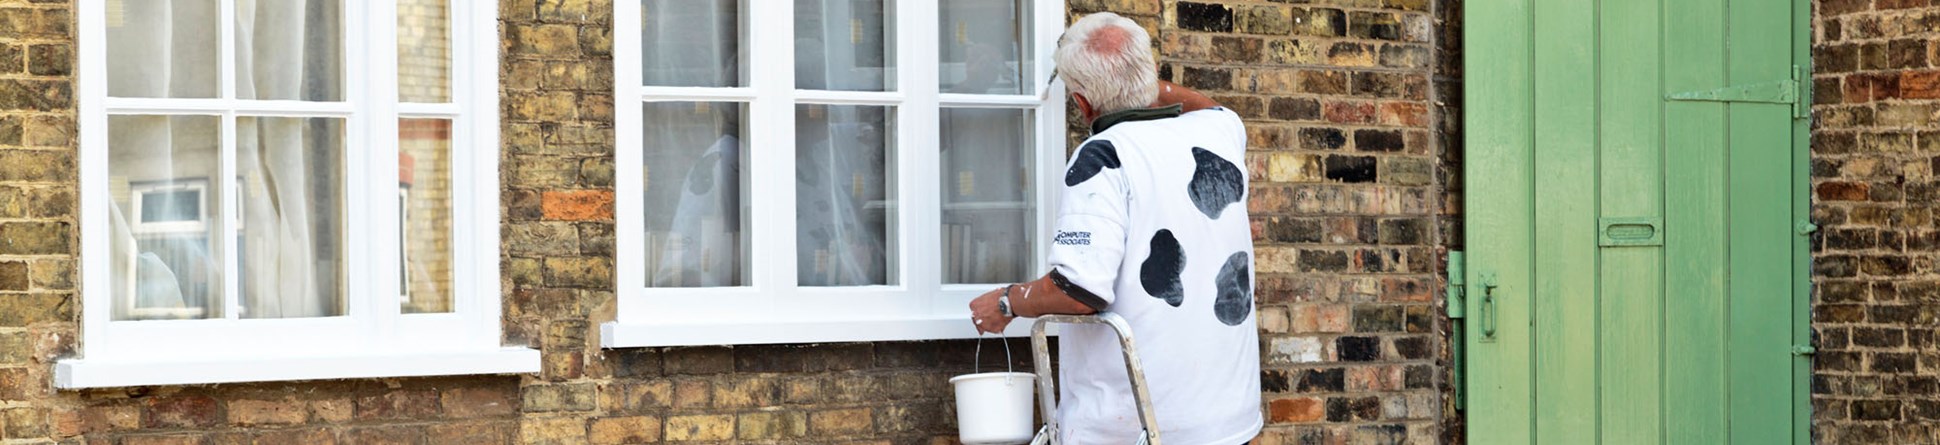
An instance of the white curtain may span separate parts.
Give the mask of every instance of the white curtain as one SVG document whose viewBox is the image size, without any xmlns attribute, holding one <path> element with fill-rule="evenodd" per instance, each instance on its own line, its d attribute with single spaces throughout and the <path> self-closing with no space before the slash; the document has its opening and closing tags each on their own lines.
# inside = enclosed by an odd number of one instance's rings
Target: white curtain
<svg viewBox="0 0 1940 445">
<path fill-rule="evenodd" d="M 118 289 L 138 289 L 121 295 L 121 318 L 214 317 L 221 312 L 221 263 L 215 253 L 228 224 L 219 217 L 222 196 L 240 190 L 240 234 L 237 238 L 244 317 L 263 318 L 328 316 L 342 314 L 338 280 L 340 185 L 334 181 L 340 160 L 342 118 L 238 118 L 235 146 L 236 178 L 221 178 L 215 117 L 187 116 L 163 117 L 129 116 L 110 120 L 111 189 L 117 190 L 112 243 Z M 126 97 L 213 97 L 217 79 L 213 62 L 222 25 L 233 25 L 237 33 L 235 95 L 237 99 L 342 100 L 337 0 L 236 0 L 236 24 L 220 24 L 214 0 L 117 0 L 110 5 L 110 95 Z M 142 184 L 205 183 L 200 200 L 153 200 L 138 190 Z M 153 215 L 196 215 L 195 224 L 157 224 Z M 201 309 L 187 312 L 135 314 L 144 308 Z M 159 230 L 177 243 L 147 242 Z M 212 270 L 186 277 L 185 271 Z M 139 198 L 141 209 L 130 207 Z"/>
<path fill-rule="evenodd" d="M 318 277 L 319 268 L 335 258 L 317 255 L 313 241 L 321 219 L 328 218 L 338 203 L 313 201 L 312 155 L 326 147 L 311 146 L 311 141 L 332 137 L 326 134 L 308 135 L 308 119 L 286 118 L 241 119 L 237 124 L 236 165 L 242 178 L 242 258 L 245 316 L 253 318 L 281 318 L 337 315 L 339 310 L 335 296 L 321 293 L 335 288 L 319 282 L 337 277 Z M 329 0 L 237 0 L 236 96 L 240 99 L 302 99 L 304 83 L 312 68 L 306 64 L 306 26 L 330 26 L 326 23 L 311 23 L 305 12 L 310 3 Z M 326 38 L 341 38 L 337 33 L 325 32 Z M 335 77 L 337 73 L 317 73 L 322 76 Z"/>
<path fill-rule="evenodd" d="M 740 105 L 731 103 L 651 103 L 644 105 L 644 154 L 649 264 L 647 269 L 649 285 L 657 287 L 706 287 L 742 285 L 746 247 L 744 224 Z M 739 3 L 735 0 L 644 0 L 645 22 L 642 35 L 644 84 L 652 86 L 691 86 L 722 87 L 739 86 Z"/>
<path fill-rule="evenodd" d="M 896 265 L 892 255 L 897 209 L 894 182 L 893 124 L 890 107 L 801 105 L 796 112 L 797 284 L 805 286 L 847 286 L 892 284 Z M 891 19 L 882 0 L 796 0 L 795 23 L 796 84 L 798 88 L 853 91 L 883 91 L 893 80 L 893 60 L 890 56 Z"/>
</svg>

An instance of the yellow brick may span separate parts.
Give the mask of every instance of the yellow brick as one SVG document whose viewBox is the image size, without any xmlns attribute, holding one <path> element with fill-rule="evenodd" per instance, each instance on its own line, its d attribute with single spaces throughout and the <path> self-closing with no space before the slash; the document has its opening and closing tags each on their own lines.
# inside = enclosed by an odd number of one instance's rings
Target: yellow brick
<svg viewBox="0 0 1940 445">
<path fill-rule="evenodd" d="M 871 410 L 867 408 L 856 409 L 833 410 L 817 412 L 810 415 L 809 423 L 812 431 L 819 436 L 830 435 L 849 435 L 869 432 L 873 425 L 873 415 Z"/>
<path fill-rule="evenodd" d="M 717 441 L 730 439 L 734 432 L 734 417 L 730 415 L 691 415 L 671 417 L 666 422 L 665 440 L 670 441 Z"/>
<path fill-rule="evenodd" d="M 590 443 L 598 445 L 611 445 L 656 442 L 661 438 L 661 421 L 658 417 L 644 416 L 604 418 L 592 420 L 590 431 Z"/>
</svg>

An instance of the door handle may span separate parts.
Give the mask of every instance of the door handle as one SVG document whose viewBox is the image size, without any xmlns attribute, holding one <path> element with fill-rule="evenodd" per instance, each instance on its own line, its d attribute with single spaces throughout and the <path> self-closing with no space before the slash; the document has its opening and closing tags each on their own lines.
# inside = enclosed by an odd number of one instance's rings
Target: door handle
<svg viewBox="0 0 1940 445">
<path fill-rule="evenodd" d="M 1481 276 L 1481 283 L 1483 290 L 1483 297 L 1480 303 L 1479 311 L 1482 335 L 1480 341 L 1485 343 L 1494 342 L 1497 330 L 1496 290 L 1497 286 L 1494 274 L 1488 273 Z"/>
</svg>

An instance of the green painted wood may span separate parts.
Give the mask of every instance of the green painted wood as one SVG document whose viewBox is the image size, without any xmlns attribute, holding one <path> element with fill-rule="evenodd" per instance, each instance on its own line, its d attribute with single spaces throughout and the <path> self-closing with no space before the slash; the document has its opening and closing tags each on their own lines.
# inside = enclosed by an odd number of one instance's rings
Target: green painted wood
<svg viewBox="0 0 1940 445">
<path fill-rule="evenodd" d="M 1535 442 L 1545 444 L 1594 444 L 1598 433 L 1598 257 L 1596 244 L 1583 241 L 1597 239 L 1597 139 L 1598 119 L 1597 0 L 1538 0 L 1534 12 L 1535 45 L 1533 90 L 1535 95 L 1535 284 L 1534 288 Z"/>
<path fill-rule="evenodd" d="M 1664 358 L 1665 443 L 1697 445 L 1726 444 L 1725 318 L 1726 282 L 1722 271 L 1726 263 L 1725 176 L 1725 103 L 1667 102 L 1665 119 L 1666 189 L 1676 191 L 1666 195 L 1666 262 Z M 1687 91 L 1725 86 L 1725 0 L 1663 0 L 1666 9 L 1665 41 L 1678 43 L 1665 46 L 1664 88 L 1669 91 Z"/>
<path fill-rule="evenodd" d="M 1791 346 L 1805 342 L 1807 249 L 1793 225 L 1808 214 L 1804 126 L 1784 103 L 1666 100 L 1673 92 L 1714 91 L 1790 80 L 1792 65 L 1805 65 L 1806 1 L 1661 0 L 1654 2 L 1586 0 L 1474 0 L 1466 3 L 1466 242 L 1468 443 L 1511 444 L 1585 443 L 1759 444 L 1808 443 L 1807 361 L 1792 355 Z M 1651 242 L 1612 242 L 1599 228 L 1609 222 L 1661 223 Z M 1498 335 L 1484 339 L 1477 322 L 1497 319 Z M 1483 303 L 1492 289 L 1499 307 Z"/>
<path fill-rule="evenodd" d="M 1533 74 L 1532 0 L 1479 0 L 1466 2 L 1464 67 L 1467 89 L 1487 94 L 1469 94 L 1466 99 L 1465 127 L 1489 131 L 1468 132 L 1465 153 L 1465 190 L 1492 190 L 1500 193 L 1471 193 L 1464 207 L 1466 246 L 1489 246 L 1466 254 L 1466 272 L 1467 336 L 1462 340 L 1469 355 L 1466 401 L 1468 444 L 1527 444 L 1533 441 L 1530 309 L 1531 305 L 1533 209 L 1533 97 L 1529 88 Z M 1483 338 L 1481 324 L 1492 317 L 1497 331 L 1492 338 Z M 1495 294 L 1495 307 L 1484 307 L 1489 292 Z"/>
<path fill-rule="evenodd" d="M 1806 88 L 1801 94 L 1801 108 L 1796 110 L 1792 127 L 1792 204 L 1792 213 L 1796 223 L 1808 223 L 1810 219 L 1810 200 L 1802 197 L 1810 197 L 1810 142 L 1812 93 L 1810 46 L 1811 40 L 1812 0 L 1793 0 L 1792 8 L 1793 36 L 1792 61 L 1803 73 L 1799 80 Z M 1792 244 L 1792 337 L 1794 345 L 1812 345 L 1810 325 L 1811 262 L 1809 237 L 1805 234 L 1798 234 Z M 1810 426 L 1811 410 L 1810 397 L 1811 359 L 1810 355 L 1794 355 L 1792 362 L 1792 444 L 1805 445 L 1811 442 Z"/>
<path fill-rule="evenodd" d="M 1601 220 L 1662 218 L 1664 206 L 1662 131 L 1661 35 L 1655 26 L 1614 26 L 1623 23 L 1661 23 L 1661 3 L 1634 1 L 1603 1 L 1598 4 L 1602 26 L 1598 27 L 1598 135 L 1599 141 L 1598 210 Z M 1614 246 L 1600 247 L 1598 345 L 1597 374 L 1601 387 L 1599 440 L 1609 444 L 1644 444 L 1660 442 L 1663 416 L 1662 384 L 1663 248 L 1661 244 L 1644 246 Z"/>
<path fill-rule="evenodd" d="M 1729 121 L 1728 188 L 1729 266 L 1730 279 L 1726 349 L 1728 353 L 1729 438 L 1733 443 L 1776 444 L 1790 441 L 1791 397 L 1788 390 L 1791 378 L 1791 247 L 1793 224 L 1791 199 L 1791 106 L 1759 103 L 1729 103 L 1727 113 Z M 1781 2 L 1736 0 L 1729 2 L 1727 85 L 1761 83 L 1792 78 L 1791 39 L 1773 36 L 1789 36 L 1793 22 L 1789 5 Z"/>
</svg>

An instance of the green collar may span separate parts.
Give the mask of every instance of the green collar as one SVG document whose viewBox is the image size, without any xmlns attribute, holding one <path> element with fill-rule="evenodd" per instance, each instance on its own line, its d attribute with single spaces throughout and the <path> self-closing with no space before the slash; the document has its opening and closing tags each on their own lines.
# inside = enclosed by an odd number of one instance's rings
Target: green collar
<svg viewBox="0 0 1940 445">
<path fill-rule="evenodd" d="M 1091 129 L 1093 135 L 1100 133 L 1117 124 L 1125 122 L 1162 119 L 1176 117 L 1182 114 L 1182 104 L 1174 104 L 1169 106 L 1154 108 L 1136 108 L 1117 111 L 1100 116 L 1092 122 Z"/>
</svg>

